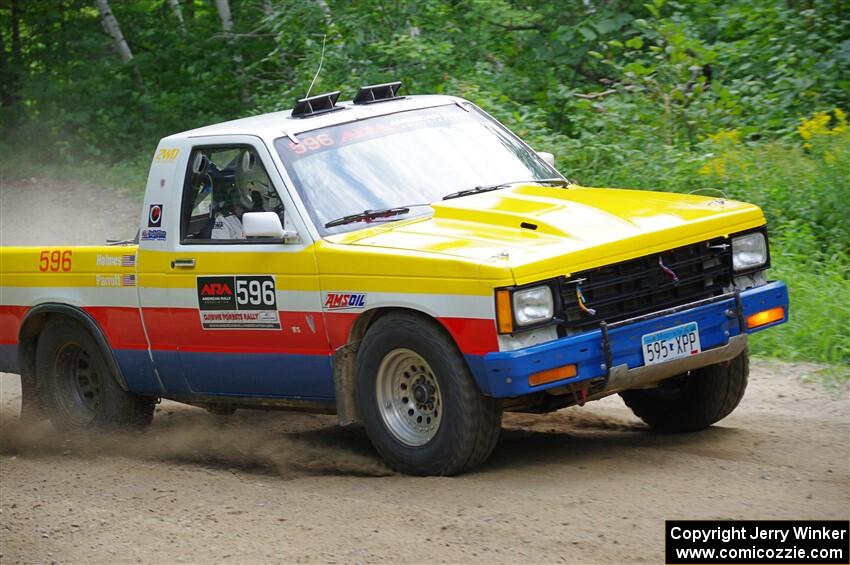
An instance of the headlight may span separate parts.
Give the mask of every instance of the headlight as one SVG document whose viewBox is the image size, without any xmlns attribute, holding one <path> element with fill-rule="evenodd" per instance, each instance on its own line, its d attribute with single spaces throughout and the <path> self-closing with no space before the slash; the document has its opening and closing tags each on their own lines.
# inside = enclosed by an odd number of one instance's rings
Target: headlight
<svg viewBox="0 0 850 565">
<path fill-rule="evenodd" d="M 752 269 L 764 265 L 767 261 L 767 244 L 763 233 L 759 232 L 755 232 L 732 238 L 732 247 L 733 271 L 743 271 Z"/>
<path fill-rule="evenodd" d="M 554 303 L 551 288 L 548 286 L 540 286 L 520 290 L 513 292 L 513 307 L 514 319 L 517 325 L 522 326 L 526 326 L 551 320 L 554 315 Z"/>
</svg>

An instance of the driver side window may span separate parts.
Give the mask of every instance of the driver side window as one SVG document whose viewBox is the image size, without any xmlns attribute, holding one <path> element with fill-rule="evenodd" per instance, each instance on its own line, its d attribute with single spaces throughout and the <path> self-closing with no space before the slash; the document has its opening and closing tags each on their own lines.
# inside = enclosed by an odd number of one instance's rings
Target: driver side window
<svg viewBox="0 0 850 565">
<path fill-rule="evenodd" d="M 281 219 L 281 223 L 285 224 L 285 212 L 284 207 L 256 151 L 250 146 L 195 147 L 190 157 L 184 190 L 181 220 L 181 242 L 186 243 L 199 243 L 268 242 L 264 239 L 247 240 L 242 229 L 242 217 L 247 212 L 276 212 Z"/>
</svg>

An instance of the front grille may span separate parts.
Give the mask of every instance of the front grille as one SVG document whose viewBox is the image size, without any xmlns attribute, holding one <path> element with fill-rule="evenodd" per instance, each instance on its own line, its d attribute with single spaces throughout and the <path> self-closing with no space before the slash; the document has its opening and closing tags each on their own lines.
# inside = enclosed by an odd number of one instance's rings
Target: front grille
<svg viewBox="0 0 850 565">
<path fill-rule="evenodd" d="M 720 295 L 732 282 L 731 245 L 726 237 L 711 240 L 574 274 L 560 283 L 563 322 L 561 326 L 566 335 L 595 328 L 603 321 L 611 323 Z M 576 290 L 579 285 L 586 307 L 595 310 L 593 316 L 580 307 Z M 678 277 L 678 283 L 674 281 L 672 272 Z"/>
</svg>

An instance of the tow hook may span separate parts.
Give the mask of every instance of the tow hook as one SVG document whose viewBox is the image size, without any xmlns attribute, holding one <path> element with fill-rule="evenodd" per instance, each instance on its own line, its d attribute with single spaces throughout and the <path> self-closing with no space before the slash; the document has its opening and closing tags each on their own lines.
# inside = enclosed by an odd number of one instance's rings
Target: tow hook
<svg viewBox="0 0 850 565">
<path fill-rule="evenodd" d="M 586 403 L 587 397 L 587 385 L 581 387 L 577 393 L 576 389 L 574 384 L 570 384 L 570 390 L 577 405 L 582 407 Z"/>
</svg>

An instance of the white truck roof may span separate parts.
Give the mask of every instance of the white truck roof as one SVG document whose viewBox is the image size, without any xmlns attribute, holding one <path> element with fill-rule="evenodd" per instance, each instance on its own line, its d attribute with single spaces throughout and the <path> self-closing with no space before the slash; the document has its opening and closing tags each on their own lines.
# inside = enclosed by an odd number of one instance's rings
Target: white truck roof
<svg viewBox="0 0 850 565">
<path fill-rule="evenodd" d="M 218 135 L 254 135 L 266 139 L 273 139 L 290 134 L 296 135 L 302 132 L 339 124 L 402 111 L 459 103 L 464 100 L 453 96 L 439 95 L 416 95 L 368 104 L 355 104 L 351 101 L 336 102 L 343 109 L 306 117 L 291 117 L 291 109 L 248 117 L 206 126 L 170 135 L 163 140 L 183 139 L 190 137 Z"/>
</svg>

